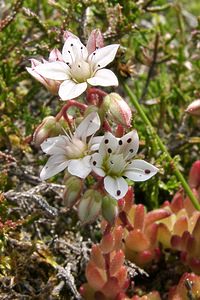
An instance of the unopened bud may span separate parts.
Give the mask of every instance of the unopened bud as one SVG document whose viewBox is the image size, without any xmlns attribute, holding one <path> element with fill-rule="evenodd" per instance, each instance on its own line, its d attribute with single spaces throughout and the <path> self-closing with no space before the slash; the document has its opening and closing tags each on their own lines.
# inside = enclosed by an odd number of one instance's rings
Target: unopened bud
<svg viewBox="0 0 200 300">
<path fill-rule="evenodd" d="M 109 223 L 113 224 L 118 213 L 118 208 L 117 201 L 113 198 L 109 196 L 105 196 L 103 199 L 102 204 L 102 214 L 103 216 Z"/>
<path fill-rule="evenodd" d="M 83 186 L 83 181 L 79 178 L 75 176 L 70 176 L 65 182 L 65 187 L 63 195 L 63 201 L 66 207 L 71 208 L 78 200 L 80 196 Z"/>
<path fill-rule="evenodd" d="M 200 116 L 200 99 L 196 99 L 198 100 L 195 100 L 189 105 L 185 111 L 190 114 L 193 115 Z"/>
<path fill-rule="evenodd" d="M 49 62 L 62 61 L 63 61 L 63 58 L 61 52 L 56 48 L 55 48 L 50 52 L 49 57 Z"/>
<path fill-rule="evenodd" d="M 55 136 L 59 134 L 60 133 L 62 129 L 60 123 L 56 121 L 56 118 L 52 116 L 47 116 L 49 117 L 44 118 L 43 122 L 37 127 L 34 133 L 33 138 L 34 143 L 36 147 L 39 147 L 44 140 L 51 136 Z"/>
<path fill-rule="evenodd" d="M 86 191 L 80 201 L 78 208 L 78 214 L 80 219 L 83 223 L 87 223 L 92 221 L 97 217 L 100 212 L 102 203 L 102 195 L 97 191 L 90 189 Z"/>
<path fill-rule="evenodd" d="M 96 29 L 92 31 L 88 39 L 87 46 L 86 45 L 89 54 L 90 54 L 96 50 L 97 49 L 104 47 L 104 45 L 103 36 L 100 30 L 98 29 Z"/>
<path fill-rule="evenodd" d="M 63 40 L 65 41 L 70 37 L 72 37 L 78 39 L 78 37 L 69 31 L 65 30 L 67 31 L 64 31 L 63 36 Z"/>
<path fill-rule="evenodd" d="M 132 114 L 131 110 L 127 103 L 123 100 L 119 94 L 115 93 L 110 93 L 104 98 L 103 103 L 103 107 L 105 111 L 112 120 L 114 122 L 117 124 L 119 124 L 126 127 L 130 127 L 131 124 Z"/>
<path fill-rule="evenodd" d="M 50 93 L 54 94 L 53 95 L 57 94 L 60 85 L 62 81 L 55 80 L 49 79 L 46 78 L 39 74 L 37 70 L 37 66 L 41 65 L 42 64 L 49 63 L 43 59 L 43 63 L 34 59 L 30 59 L 31 63 L 31 67 L 27 67 L 26 69 L 30 75 L 31 75 L 38 81 L 48 89 Z M 50 61 L 56 61 L 52 59 L 56 59 L 57 60 L 54 53 L 51 52 L 52 54 Z M 58 51 L 57 54 L 58 56 Z M 55 51 L 54 49 L 53 51 Z"/>
</svg>

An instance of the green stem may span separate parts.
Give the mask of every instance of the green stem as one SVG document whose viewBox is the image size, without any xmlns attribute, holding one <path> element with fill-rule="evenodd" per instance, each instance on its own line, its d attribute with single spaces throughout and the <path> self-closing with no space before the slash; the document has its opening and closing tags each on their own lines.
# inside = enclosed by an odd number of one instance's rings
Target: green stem
<svg viewBox="0 0 200 300">
<path fill-rule="evenodd" d="M 157 134 L 154 128 L 145 113 L 142 107 L 139 103 L 135 98 L 132 92 L 128 86 L 127 84 L 124 84 L 125 91 L 126 91 L 132 102 L 135 108 L 139 114 L 146 126 L 148 126 L 150 130 L 155 138 L 160 148 L 166 156 L 173 169 L 174 172 L 178 180 L 181 182 L 182 186 L 190 199 L 192 203 L 197 210 L 200 210 L 200 205 L 197 199 L 194 195 L 192 191 L 182 175 L 173 159 L 168 151 L 166 147 L 160 138 Z"/>
</svg>

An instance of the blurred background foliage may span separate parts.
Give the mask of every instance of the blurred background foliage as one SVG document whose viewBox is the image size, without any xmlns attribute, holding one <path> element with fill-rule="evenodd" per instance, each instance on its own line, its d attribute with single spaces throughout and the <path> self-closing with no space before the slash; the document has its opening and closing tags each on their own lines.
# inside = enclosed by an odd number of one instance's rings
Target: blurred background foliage
<svg viewBox="0 0 200 300">
<path fill-rule="evenodd" d="M 121 83 L 127 82 L 131 88 L 137 100 L 143 105 L 148 116 L 161 137 L 167 145 L 170 152 L 182 164 L 182 171 L 186 177 L 190 166 L 199 156 L 199 122 L 198 118 L 188 116 L 184 112 L 189 103 L 200 97 L 199 81 L 200 53 L 200 20 L 198 16 L 200 12 L 200 4 L 198 0 L 193 0 L 189 2 L 185 0 L 168 1 L 164 0 L 145 0 L 135 1 L 123 0 L 119 1 L 111 0 L 56 1 L 52 0 L 31 1 L 27 0 L 11 1 L 1 1 L 0 18 L 0 123 L 0 149 L 12 155 L 17 159 L 21 159 L 28 153 L 39 153 L 34 147 L 28 143 L 30 137 L 36 127 L 44 117 L 50 114 L 55 115 L 63 104 L 59 101 L 57 96 L 53 96 L 42 86 L 27 73 L 25 67 L 30 65 L 29 58 L 47 58 L 50 51 L 55 47 L 62 49 L 63 40 L 62 36 L 64 30 L 70 30 L 85 42 L 92 29 L 100 28 L 104 35 L 105 43 L 120 43 L 121 47 L 116 59 L 112 66 L 120 79 Z M 160 169 L 160 176 L 151 181 L 137 187 L 138 201 L 143 202 L 150 208 L 157 206 L 172 194 L 179 186 L 170 166 L 156 145 L 152 146 L 152 137 L 138 115 L 134 114 L 133 125 L 138 130 L 141 141 L 140 154 L 157 165 Z M 15 185 L 7 176 L 5 157 L 1 169 L 0 189 L 6 190 Z M 129 101 L 123 90 L 123 84 L 114 90 L 119 92 Z M 38 166 L 40 162 L 35 155 L 35 161 L 31 163 Z"/>
</svg>

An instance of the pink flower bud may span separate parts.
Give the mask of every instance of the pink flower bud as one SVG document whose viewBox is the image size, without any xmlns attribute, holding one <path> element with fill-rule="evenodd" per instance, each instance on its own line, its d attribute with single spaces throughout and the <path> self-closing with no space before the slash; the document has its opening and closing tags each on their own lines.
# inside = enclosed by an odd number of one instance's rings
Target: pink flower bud
<svg viewBox="0 0 200 300">
<path fill-rule="evenodd" d="M 39 147 L 44 140 L 51 136 L 55 136 L 59 134 L 61 132 L 62 128 L 59 122 L 56 121 L 55 117 L 51 116 L 47 116 L 49 117 L 44 118 L 43 122 L 37 127 L 33 135 L 33 141 L 36 147 Z"/>
<path fill-rule="evenodd" d="M 131 110 L 127 103 L 121 98 L 121 96 L 116 93 L 110 93 L 104 98 L 103 103 L 103 108 L 106 113 L 107 113 L 111 120 L 117 124 L 119 124 L 126 127 L 130 127 L 131 124 L 132 114 Z"/>
<path fill-rule="evenodd" d="M 195 100 L 189 105 L 185 111 L 190 114 L 193 115 L 200 116 L 200 99 L 196 99 L 198 100 Z"/>
<path fill-rule="evenodd" d="M 103 35 L 102 34 L 100 30 L 98 29 L 96 29 L 92 31 L 88 39 L 87 46 L 86 45 L 89 54 L 90 54 L 96 50 L 96 49 L 104 47 Z"/>
<path fill-rule="evenodd" d="M 43 63 L 41 62 L 35 59 L 30 59 L 31 63 L 31 67 L 27 67 L 26 69 L 30 75 L 31 75 L 48 89 L 50 93 L 55 94 L 57 94 L 59 87 L 62 81 L 53 80 L 45 78 L 38 73 L 38 72 L 34 69 L 39 65 Z M 44 59 L 43 62 L 44 63 L 46 63 L 46 61 Z M 52 55 L 53 57 L 53 54 Z"/>
<path fill-rule="evenodd" d="M 63 61 L 63 58 L 61 52 L 56 48 L 55 48 L 50 52 L 49 57 L 49 62 L 59 61 Z"/>
<path fill-rule="evenodd" d="M 78 37 L 69 31 L 67 29 L 65 32 L 64 30 L 63 37 L 64 42 L 65 41 L 70 37 L 77 38 L 78 40 Z"/>
<path fill-rule="evenodd" d="M 70 176 L 65 182 L 65 189 L 63 195 L 63 200 L 65 205 L 69 208 L 73 206 L 78 200 L 80 196 L 83 186 L 83 181 L 79 178 L 75 176 Z"/>
<path fill-rule="evenodd" d="M 81 221 L 81 222 L 86 223 L 93 221 L 99 214 L 101 209 L 102 201 L 102 195 L 97 191 L 90 189 L 86 191 L 80 201 L 78 208 L 78 214 Z"/>
</svg>

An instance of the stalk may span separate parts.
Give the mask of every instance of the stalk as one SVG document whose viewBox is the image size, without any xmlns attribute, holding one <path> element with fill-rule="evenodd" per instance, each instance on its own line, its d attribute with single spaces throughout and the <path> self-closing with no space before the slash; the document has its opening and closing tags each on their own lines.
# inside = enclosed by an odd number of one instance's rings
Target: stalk
<svg viewBox="0 0 200 300">
<path fill-rule="evenodd" d="M 124 88 L 126 92 L 130 98 L 131 101 L 146 126 L 148 126 L 154 137 L 157 142 L 158 145 L 167 158 L 172 167 L 173 171 L 177 178 L 180 182 L 186 193 L 190 199 L 192 203 L 197 210 L 200 210 L 200 205 L 197 199 L 194 195 L 191 189 L 188 184 L 179 170 L 177 165 L 174 161 L 167 149 L 165 145 L 162 141 L 161 139 L 156 132 L 150 121 L 144 111 L 142 107 L 139 103 L 135 98 L 131 90 L 126 83 L 125 85 L 124 83 Z"/>
</svg>

